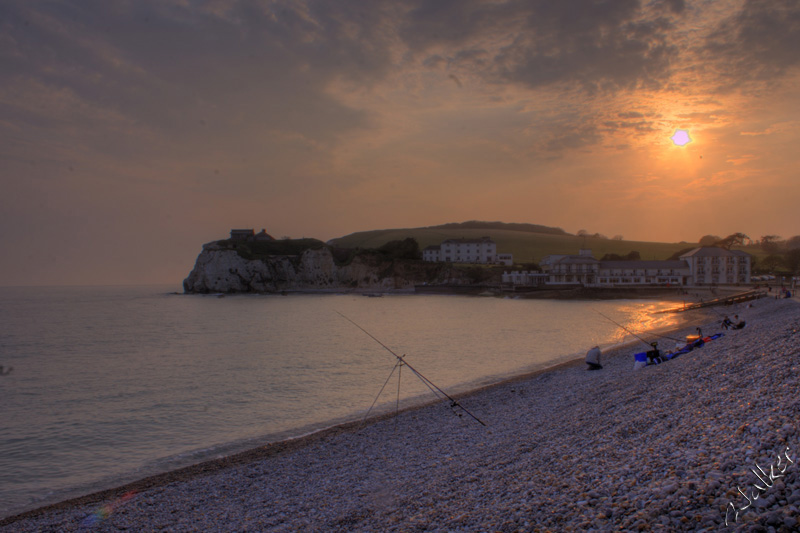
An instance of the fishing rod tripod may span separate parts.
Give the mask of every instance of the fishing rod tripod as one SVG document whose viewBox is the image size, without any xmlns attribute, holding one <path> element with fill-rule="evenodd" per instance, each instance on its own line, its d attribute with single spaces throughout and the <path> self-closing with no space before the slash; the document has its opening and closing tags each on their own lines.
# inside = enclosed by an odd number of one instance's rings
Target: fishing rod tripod
<svg viewBox="0 0 800 533">
<path fill-rule="evenodd" d="M 424 383 L 437 399 L 442 399 L 446 398 L 450 403 L 450 408 L 459 418 L 461 414 L 456 408 L 461 410 L 483 426 L 487 426 L 484 422 L 464 407 L 455 399 L 423 375 L 404 359 L 406 355 L 401 356 L 399 355 L 370 333 L 351 319 L 340 312 L 335 312 L 351 323 L 376 342 L 387 351 L 393 355 L 397 360 L 389 376 L 378 394 L 364 419 L 367 417 L 396 370 L 398 370 L 398 391 L 396 403 L 396 410 L 399 411 L 400 379 L 401 370 L 404 365 L 419 379 Z"/>
</svg>

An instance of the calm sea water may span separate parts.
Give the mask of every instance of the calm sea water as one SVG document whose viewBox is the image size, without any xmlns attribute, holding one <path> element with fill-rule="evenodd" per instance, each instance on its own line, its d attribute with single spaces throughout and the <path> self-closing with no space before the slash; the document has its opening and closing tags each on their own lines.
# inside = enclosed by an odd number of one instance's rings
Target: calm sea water
<svg viewBox="0 0 800 533">
<path fill-rule="evenodd" d="M 626 333 L 597 314 L 596 310 L 637 331 L 669 325 L 676 317 L 652 314 L 670 304 L 638 300 L 594 302 L 522 300 L 455 296 L 411 295 L 370 298 L 358 295 L 248 295 L 223 297 L 173 294 L 175 287 L 27 288 L 0 288 L 0 365 L 14 370 L 0 379 L 0 517 L 244 449 L 364 416 L 395 365 L 395 357 L 336 312 L 346 315 L 408 361 L 449 394 L 577 357 L 593 344 L 608 345 L 622 341 Z M 434 399 L 430 393 L 410 372 L 403 372 L 400 390 L 404 403 Z M 394 409 L 398 389 L 396 379 L 378 400 L 378 410 Z"/>
</svg>

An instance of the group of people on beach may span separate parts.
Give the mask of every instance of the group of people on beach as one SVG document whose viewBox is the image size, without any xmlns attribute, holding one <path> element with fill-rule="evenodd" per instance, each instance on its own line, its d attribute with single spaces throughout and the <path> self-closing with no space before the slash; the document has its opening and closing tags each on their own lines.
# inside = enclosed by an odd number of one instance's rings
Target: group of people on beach
<svg viewBox="0 0 800 533">
<path fill-rule="evenodd" d="M 667 351 L 664 355 L 658 348 L 658 342 L 649 343 L 652 348 L 646 352 L 647 364 L 655 364 L 663 362 L 663 357 L 667 357 L 671 354 L 675 354 L 684 353 L 680 350 L 686 350 L 704 345 L 704 337 L 701 329 L 698 327 L 696 336 L 688 337 L 686 346 L 678 345 L 675 352 Z M 599 370 L 603 368 L 601 364 L 601 351 L 599 346 L 594 346 L 587 352 L 585 360 L 587 366 L 587 370 Z M 741 319 L 737 313 L 732 320 L 726 314 L 721 324 L 724 329 L 743 329 L 746 325 L 746 321 Z"/>
<path fill-rule="evenodd" d="M 728 315 L 725 315 L 723 320 L 721 324 L 724 329 L 743 329 L 747 323 L 743 320 L 740 320 L 738 314 L 735 314 L 733 322 Z"/>
</svg>

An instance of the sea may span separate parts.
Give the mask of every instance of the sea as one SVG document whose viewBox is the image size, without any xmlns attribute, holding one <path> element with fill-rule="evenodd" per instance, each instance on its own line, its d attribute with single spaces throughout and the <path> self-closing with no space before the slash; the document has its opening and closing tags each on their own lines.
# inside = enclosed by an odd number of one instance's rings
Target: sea
<svg viewBox="0 0 800 533">
<path fill-rule="evenodd" d="M 227 295 L 184 295 L 175 286 L 125 286 L 121 287 L 0 287 L 0 435 L 0 518 L 189 465 L 407 406 L 436 400 L 435 392 L 404 367 L 397 366 L 399 356 L 446 393 L 453 395 L 582 356 L 592 346 L 608 347 L 633 339 L 617 323 L 634 332 L 676 326 L 680 317 L 657 312 L 676 305 L 672 302 L 639 300 L 569 301 L 447 295 L 385 295 L 377 298 L 354 294 Z"/>
</svg>

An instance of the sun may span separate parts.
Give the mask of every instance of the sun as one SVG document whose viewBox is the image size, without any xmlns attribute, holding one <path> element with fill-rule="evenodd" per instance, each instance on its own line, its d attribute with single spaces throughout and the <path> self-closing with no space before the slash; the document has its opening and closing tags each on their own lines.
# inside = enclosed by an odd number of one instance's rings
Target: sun
<svg viewBox="0 0 800 533">
<path fill-rule="evenodd" d="M 672 140 L 675 145 L 679 146 L 683 146 L 693 141 L 692 140 L 687 130 L 677 129 L 673 135 L 670 139 Z"/>
</svg>

